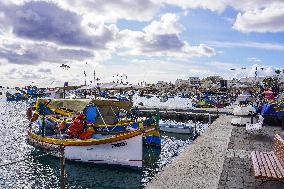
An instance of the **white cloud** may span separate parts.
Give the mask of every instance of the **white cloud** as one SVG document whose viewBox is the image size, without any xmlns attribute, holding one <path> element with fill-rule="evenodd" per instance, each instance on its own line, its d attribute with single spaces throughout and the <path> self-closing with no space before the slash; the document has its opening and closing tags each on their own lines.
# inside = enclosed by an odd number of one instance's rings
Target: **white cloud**
<svg viewBox="0 0 284 189">
<path fill-rule="evenodd" d="M 176 1 L 168 0 L 107 0 L 109 1 L 101 0 L 86 0 L 82 1 L 70 0 L 44 0 L 47 2 L 52 2 L 64 9 L 82 16 L 84 21 L 82 21 L 88 25 L 103 23 L 116 23 L 118 19 L 122 19 L 140 21 L 151 21 L 162 6 L 167 5 L 172 5 L 180 7 L 186 11 L 190 9 L 206 9 L 221 13 L 229 6 L 239 12 L 233 27 L 237 30 L 244 32 L 276 32 L 283 31 L 283 23 L 280 21 L 283 20 L 283 0 L 255 0 L 251 1 L 245 0 L 214 0 L 216 1 L 208 0 L 180 0 Z M 9 0 L 4 4 L 15 4 L 22 5 L 30 0 L 11 1 Z"/>
<path fill-rule="evenodd" d="M 159 9 L 161 5 L 156 3 L 155 1 L 147 0 L 89 0 L 85 0 L 81 1 L 75 0 L 52 0 L 52 2 L 56 2 L 57 4 L 65 9 L 76 12 L 81 15 L 86 15 L 90 14 L 95 16 L 92 18 L 95 22 L 101 20 L 107 23 L 113 23 L 120 19 L 132 20 L 141 21 L 148 21 L 152 19 Z"/>
<path fill-rule="evenodd" d="M 61 84 L 66 79 L 75 83 L 83 84 L 83 68 L 80 63 L 87 61 L 98 67 L 101 77 L 107 77 L 121 69 L 126 70 L 133 80 L 139 78 L 145 78 L 145 72 L 150 80 L 175 79 L 178 73 L 185 75 L 192 74 L 192 75 L 225 73 L 232 64 L 219 62 L 212 62 L 200 64 L 196 63 L 183 64 L 179 61 L 189 61 L 191 57 L 211 56 L 215 55 L 214 47 L 245 47 L 284 51 L 284 44 L 250 42 L 211 42 L 211 44 L 199 44 L 193 45 L 188 41 L 184 41 L 181 34 L 186 30 L 179 20 L 178 14 L 170 13 L 164 14 L 160 18 L 156 17 L 161 7 L 169 5 L 177 6 L 182 8 L 180 16 L 186 16 L 188 11 L 199 8 L 222 13 L 228 6 L 239 12 L 237 19 L 227 18 L 233 24 L 235 29 L 242 32 L 279 32 L 284 31 L 283 21 L 284 0 L 256 0 L 252 1 L 244 0 L 180 0 L 176 1 L 166 0 L 86 0 L 82 1 L 72 0 L 44 0 L 40 1 L 24 0 L 13 1 L 7 0 L 0 2 L 0 72 L 2 76 L 10 73 L 2 71 L 14 70 L 9 77 L 25 83 L 25 78 L 34 78 L 33 74 L 40 74 L 38 80 L 44 81 L 45 76 L 50 81 L 56 80 L 56 83 Z M 116 23 L 119 19 L 150 23 L 140 31 L 125 30 L 119 31 Z M 138 58 L 134 63 L 126 65 L 109 65 L 103 62 L 112 58 L 115 53 L 119 55 L 125 55 L 125 59 L 132 58 Z M 65 74 L 58 68 L 58 64 L 49 63 L 70 63 L 72 68 Z M 247 61 L 260 62 L 253 57 Z M 142 69 L 149 69 L 148 71 L 141 73 Z M 22 63 L 31 64 L 23 67 Z M 89 67 L 90 76 L 93 68 Z M 140 61 L 145 58 L 151 61 Z M 56 79 L 50 75 L 58 75 Z"/>
<path fill-rule="evenodd" d="M 245 70 L 240 69 L 235 71 L 235 73 L 233 73 L 233 76 L 236 78 L 254 77 L 256 73 L 258 77 L 272 76 L 276 75 L 275 70 L 279 69 L 272 66 L 268 66 L 257 64 L 255 64 L 251 66 L 246 68 Z"/>
<path fill-rule="evenodd" d="M 250 57 L 246 59 L 249 61 L 247 62 L 254 63 L 258 63 L 262 62 L 262 60 L 258 58 L 254 57 Z"/>
<path fill-rule="evenodd" d="M 216 47 L 222 47 L 226 48 L 237 47 L 257 48 L 261 49 L 272 50 L 284 51 L 284 46 L 283 44 L 271 43 L 264 43 L 248 41 L 246 42 L 229 42 L 211 41 L 206 42 L 211 46 Z"/>
<path fill-rule="evenodd" d="M 135 83 L 143 81 L 150 82 L 156 82 L 160 80 L 169 81 L 175 81 L 179 77 L 184 76 L 188 77 L 189 76 L 197 76 L 204 77 L 207 75 L 213 75 L 218 73 L 214 71 L 214 65 L 206 65 L 200 64 L 196 62 L 181 62 L 176 60 L 174 61 L 150 60 L 136 60 L 123 64 L 113 64 L 111 65 L 99 64 L 97 68 L 98 76 L 102 78 L 105 81 L 112 81 L 112 75 L 118 71 L 116 70 L 123 70 L 123 73 L 127 74 L 129 81 Z"/>
<path fill-rule="evenodd" d="M 209 0 L 180 0 L 176 1 L 170 0 L 159 0 L 160 3 L 164 3 L 172 5 L 175 5 L 180 7 L 184 9 L 194 9 L 198 8 L 211 10 L 212 11 L 216 11 L 220 12 L 224 10 L 226 6 L 225 1 L 226 0 L 219 0 L 215 1 Z"/>
<path fill-rule="evenodd" d="M 227 5 L 225 6 L 229 6 L 235 9 L 243 12 L 253 10 L 259 9 L 263 9 L 270 6 L 270 5 L 274 3 L 277 4 L 281 4 L 284 2 L 281 0 L 224 0 L 223 2 Z"/>
<path fill-rule="evenodd" d="M 7 64 L 1 65 L 0 76 L 6 76 L 1 79 L 1 84 L 6 86 L 22 86 L 29 85 L 33 83 L 38 86 L 44 87 L 48 87 L 63 86 L 64 81 L 68 81 L 70 85 L 80 85 L 84 84 L 85 78 L 83 74 L 85 70 L 87 74 L 87 79 L 88 85 L 92 79 L 93 81 L 93 71 L 97 64 L 85 64 L 85 62 L 71 62 L 67 63 L 70 67 L 70 69 L 64 69 L 60 68 L 60 65 L 56 64 L 51 64 L 47 62 L 44 62 L 38 65 L 30 65 L 30 66 L 15 64 Z"/>
<path fill-rule="evenodd" d="M 280 32 L 284 31 L 284 4 L 283 0 L 214 0 L 216 1 L 208 0 L 181 0 L 177 1 L 167 0 L 160 0 L 160 2 L 172 5 L 178 6 L 184 9 L 198 9 L 196 8 L 206 9 L 220 13 L 224 11 L 228 7 L 232 8 L 239 12 L 237 16 L 233 25 L 233 28 L 239 31 L 244 32 Z"/>
<path fill-rule="evenodd" d="M 159 21 L 153 20 L 150 25 L 147 26 L 142 30 L 149 35 L 158 35 L 173 34 L 177 34 L 181 33 L 185 29 L 182 24 L 179 23 L 179 17 L 175 14 L 171 13 L 167 13 L 163 15 L 162 15 Z"/>
<path fill-rule="evenodd" d="M 238 13 L 236 20 L 233 26 L 233 28 L 239 31 L 244 32 L 280 32 L 284 31 L 284 3 L 273 3 L 275 4 L 270 4 L 269 6 L 262 9 L 259 9 L 249 10 L 243 13 Z"/>
<path fill-rule="evenodd" d="M 163 56 L 181 58 L 188 58 L 196 56 L 209 56 L 215 55 L 214 49 L 204 44 L 201 44 L 197 46 L 191 46 L 188 42 L 181 40 L 179 34 L 185 29 L 179 22 L 179 18 L 176 14 L 168 13 L 161 16 L 160 20 L 154 20 L 147 26 L 143 30 L 143 32 L 139 31 L 124 30 L 119 33 L 119 41 L 120 47 L 126 49 L 122 54 L 127 55 L 142 55 L 151 57 L 156 56 Z"/>
<path fill-rule="evenodd" d="M 90 58 L 94 58 L 93 51 L 88 50 L 79 48 L 61 47 L 53 43 L 47 42 L 35 42 L 31 40 L 24 40 L 20 38 L 13 36 L 0 36 L 0 58 L 8 60 L 9 63 L 16 64 L 24 64 L 28 65 L 28 64 L 32 65 L 39 64 L 43 62 L 58 63 L 64 63 L 72 61 L 83 61 Z"/>
</svg>

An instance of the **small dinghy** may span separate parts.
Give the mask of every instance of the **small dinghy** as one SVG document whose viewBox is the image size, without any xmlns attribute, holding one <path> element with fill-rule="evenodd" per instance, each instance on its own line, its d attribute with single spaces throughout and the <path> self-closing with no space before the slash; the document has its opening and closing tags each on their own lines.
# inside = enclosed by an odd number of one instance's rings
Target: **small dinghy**
<svg viewBox="0 0 284 189">
<path fill-rule="evenodd" d="M 161 131 L 173 133 L 188 134 L 192 134 L 194 131 L 194 126 L 193 128 L 192 124 L 188 123 L 177 123 L 170 121 L 164 121 L 160 120 L 159 126 Z"/>
</svg>

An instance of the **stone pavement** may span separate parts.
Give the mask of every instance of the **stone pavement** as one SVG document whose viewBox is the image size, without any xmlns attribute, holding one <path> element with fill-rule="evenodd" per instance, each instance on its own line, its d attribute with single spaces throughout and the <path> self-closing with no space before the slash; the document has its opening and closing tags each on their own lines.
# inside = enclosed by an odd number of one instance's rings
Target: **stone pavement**
<svg viewBox="0 0 284 189">
<path fill-rule="evenodd" d="M 234 127 L 231 136 L 227 151 L 222 173 L 220 179 L 218 188 L 221 189 L 229 188 L 238 189 L 252 189 L 256 188 L 263 189 L 284 189 L 284 184 L 277 182 L 268 182 L 260 186 L 261 180 L 254 177 L 251 167 L 252 167 L 252 163 L 250 158 L 250 154 L 252 150 L 267 151 L 272 151 L 273 141 L 274 135 L 281 132 L 281 128 L 279 127 L 264 126 L 262 134 L 250 134 L 246 133 L 244 127 Z"/>
<path fill-rule="evenodd" d="M 222 115 L 199 137 L 161 172 L 146 186 L 147 189 L 158 188 L 162 188 L 169 189 L 173 188 L 202 189 L 244 189 L 253 189 L 257 188 L 268 189 L 284 189 L 284 184 L 276 182 L 268 182 L 259 187 L 261 180 L 254 178 L 251 167 L 252 167 L 250 156 L 251 151 L 255 150 L 264 151 L 271 151 L 272 149 L 274 135 L 281 132 L 281 128 L 279 127 L 264 126 L 262 133 L 248 133 L 245 131 L 245 127 L 240 127 L 232 126 L 230 123 L 232 116 Z"/>
<path fill-rule="evenodd" d="M 205 188 L 211 189 L 218 188 L 220 178 L 222 171 L 223 165 L 227 151 L 228 145 L 230 141 L 230 137 L 233 127 L 230 123 L 232 116 L 228 116 L 222 115 L 200 136 L 170 164 L 164 168 L 164 170 L 157 175 L 145 188 L 180 188 L 207 189 Z"/>
</svg>

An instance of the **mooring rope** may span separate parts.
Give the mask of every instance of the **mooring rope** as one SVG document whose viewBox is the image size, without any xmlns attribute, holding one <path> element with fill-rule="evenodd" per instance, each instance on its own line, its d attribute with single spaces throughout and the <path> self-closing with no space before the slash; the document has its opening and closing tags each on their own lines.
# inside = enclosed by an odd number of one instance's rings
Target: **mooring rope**
<svg viewBox="0 0 284 189">
<path fill-rule="evenodd" d="M 97 110 L 104 124 L 105 126 L 106 124 L 106 123 L 98 107 L 97 106 Z"/>
</svg>

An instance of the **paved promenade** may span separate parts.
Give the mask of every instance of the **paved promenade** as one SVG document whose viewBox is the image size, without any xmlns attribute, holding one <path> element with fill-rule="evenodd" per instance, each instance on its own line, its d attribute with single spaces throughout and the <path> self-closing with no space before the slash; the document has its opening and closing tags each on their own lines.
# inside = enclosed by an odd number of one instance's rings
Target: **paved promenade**
<svg viewBox="0 0 284 189">
<path fill-rule="evenodd" d="M 219 181 L 221 175 L 226 152 L 230 141 L 230 137 L 233 127 L 230 123 L 232 117 L 228 116 L 222 115 L 196 140 L 185 150 L 170 164 L 147 185 L 146 188 L 191 188 L 195 189 L 199 188 L 206 189 L 211 189 L 218 188 Z"/>
<path fill-rule="evenodd" d="M 232 126 L 230 123 L 232 116 L 222 115 L 199 137 L 170 164 L 151 181 L 145 188 L 168 188 L 208 189 L 244 189 L 256 189 L 262 181 L 254 178 L 251 168 L 252 165 L 250 157 L 250 152 L 254 150 L 265 151 L 271 151 L 272 149 L 274 135 L 281 132 L 281 128 L 279 127 L 264 126 L 262 134 L 249 134 L 245 132 L 245 127 L 240 127 Z M 276 182 L 268 182 L 259 187 L 261 189 L 284 189 L 284 184 Z"/>
<path fill-rule="evenodd" d="M 246 133 L 244 127 L 234 127 L 230 139 L 226 155 L 222 173 L 220 179 L 218 188 L 221 189 L 229 188 L 238 189 L 253 189 L 257 188 L 262 189 L 284 189 L 284 184 L 277 182 L 268 182 L 260 186 L 261 180 L 254 177 L 251 169 L 252 165 L 250 154 L 253 150 L 264 151 L 272 151 L 273 141 L 275 134 L 281 132 L 281 128 L 279 127 L 264 126 L 261 134 L 250 134 Z"/>
</svg>

